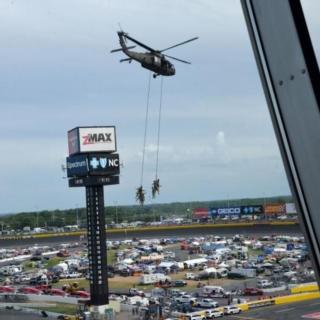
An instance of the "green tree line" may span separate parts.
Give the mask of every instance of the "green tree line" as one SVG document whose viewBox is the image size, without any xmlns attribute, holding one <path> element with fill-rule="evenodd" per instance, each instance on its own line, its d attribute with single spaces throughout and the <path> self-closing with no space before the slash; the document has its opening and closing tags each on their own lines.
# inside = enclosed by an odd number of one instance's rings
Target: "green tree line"
<svg viewBox="0 0 320 320">
<path fill-rule="evenodd" d="M 248 199 L 250 198 L 207 201 L 187 202 L 180 202 L 139 206 L 140 205 L 114 206 L 105 207 L 106 224 L 139 221 L 147 222 L 154 221 L 160 221 L 161 218 L 166 218 L 174 216 L 182 216 L 191 218 L 192 212 L 195 208 L 206 207 L 234 206 L 243 205 L 251 205 L 292 202 L 292 196 L 277 196 L 279 197 L 260 198 Z M 84 228 L 86 225 L 86 208 L 74 208 L 63 210 L 46 210 L 34 212 L 23 212 L 15 214 L 9 214 L 0 216 L 0 226 L 4 229 L 8 229 L 21 230 L 28 225 L 30 228 L 41 227 L 62 227 L 68 225 L 74 225 L 79 224 Z"/>
</svg>

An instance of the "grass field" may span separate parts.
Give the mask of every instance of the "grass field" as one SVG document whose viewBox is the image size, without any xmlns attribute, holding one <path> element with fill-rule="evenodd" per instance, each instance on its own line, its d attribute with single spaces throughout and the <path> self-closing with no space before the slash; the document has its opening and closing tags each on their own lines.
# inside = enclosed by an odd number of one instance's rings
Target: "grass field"
<svg viewBox="0 0 320 320">
<path fill-rule="evenodd" d="M 59 257 L 53 257 L 49 259 L 47 263 L 45 263 L 45 268 L 51 268 L 57 265 L 62 261 L 64 260 L 63 258 Z"/>
<path fill-rule="evenodd" d="M 130 288 L 135 287 L 142 290 L 147 291 L 151 291 L 154 287 L 154 285 L 140 285 L 138 284 L 140 276 L 134 276 L 126 277 L 116 276 L 108 280 L 109 286 L 109 291 L 120 291 L 127 292 Z M 77 282 L 80 288 L 84 288 L 89 290 L 89 284 L 88 280 L 84 279 L 77 280 L 71 279 L 60 280 L 60 283 L 55 283 L 54 286 L 60 288 L 65 284 L 69 284 Z M 210 280 L 200 281 L 208 285 L 216 285 L 220 286 L 238 281 L 239 280 L 221 279 L 208 279 Z M 180 288 L 185 291 L 190 291 L 196 289 L 199 282 L 191 280 L 186 280 L 187 286 Z M 172 280 L 184 280 L 185 271 L 182 271 L 175 274 L 169 274 Z"/>
<path fill-rule="evenodd" d="M 47 304 L 43 306 L 31 307 L 33 309 L 42 310 L 52 312 L 60 313 L 70 315 L 75 315 L 77 311 L 77 305 L 72 304 L 60 303 L 54 303 L 50 306 Z"/>
</svg>

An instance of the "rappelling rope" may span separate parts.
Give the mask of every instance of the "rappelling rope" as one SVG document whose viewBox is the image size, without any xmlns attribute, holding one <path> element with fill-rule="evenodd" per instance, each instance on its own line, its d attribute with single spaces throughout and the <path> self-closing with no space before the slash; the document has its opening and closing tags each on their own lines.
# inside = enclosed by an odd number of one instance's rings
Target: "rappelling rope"
<svg viewBox="0 0 320 320">
<path fill-rule="evenodd" d="M 147 131 L 148 125 L 149 107 L 150 94 L 151 78 L 151 72 L 149 72 L 148 83 L 147 89 L 147 93 L 146 112 L 145 123 L 144 136 L 144 140 L 142 154 L 141 174 L 141 184 L 139 185 L 143 186 L 144 167 L 145 157 L 146 143 Z"/>
<path fill-rule="evenodd" d="M 163 87 L 163 76 L 161 76 L 160 94 L 159 114 L 158 119 L 158 127 L 157 142 L 157 146 L 156 161 L 155 178 L 156 179 L 158 179 L 158 173 L 159 155 L 160 138 L 161 124 L 161 119 L 162 105 Z"/>
</svg>

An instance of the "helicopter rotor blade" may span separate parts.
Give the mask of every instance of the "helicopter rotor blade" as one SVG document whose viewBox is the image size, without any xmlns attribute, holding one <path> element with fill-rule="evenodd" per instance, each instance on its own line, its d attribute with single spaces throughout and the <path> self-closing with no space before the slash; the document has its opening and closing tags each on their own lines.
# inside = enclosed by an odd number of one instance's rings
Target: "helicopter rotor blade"
<svg viewBox="0 0 320 320">
<path fill-rule="evenodd" d="M 138 45 L 144 48 L 149 51 L 154 52 L 155 52 L 157 51 L 148 46 L 131 37 L 126 34 L 125 33 L 124 37 L 132 41 Z"/>
<path fill-rule="evenodd" d="M 195 37 L 191 39 L 185 41 L 172 46 L 164 49 L 158 52 L 163 52 L 167 50 L 171 49 L 175 47 L 180 46 L 187 43 L 198 39 L 200 37 Z"/>
<path fill-rule="evenodd" d="M 164 56 L 168 57 L 168 58 L 176 60 L 183 63 L 190 64 L 191 64 L 191 62 L 176 58 L 175 57 L 164 54 Z"/>
</svg>

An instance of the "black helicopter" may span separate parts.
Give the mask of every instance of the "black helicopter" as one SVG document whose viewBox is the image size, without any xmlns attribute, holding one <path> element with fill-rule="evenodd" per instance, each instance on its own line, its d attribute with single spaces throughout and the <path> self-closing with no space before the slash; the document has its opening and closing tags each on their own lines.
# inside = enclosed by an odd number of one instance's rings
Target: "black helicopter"
<svg viewBox="0 0 320 320">
<path fill-rule="evenodd" d="M 161 53 L 173 48 L 187 43 L 198 39 L 198 37 L 195 37 L 162 50 L 155 50 L 148 46 L 138 41 L 131 37 L 126 33 L 122 31 L 118 31 L 119 41 L 122 48 L 111 50 L 111 53 L 122 51 L 130 58 L 121 59 L 120 62 L 128 61 L 130 64 L 134 60 L 142 64 L 140 65 L 145 68 L 154 72 L 153 77 L 155 78 L 159 75 L 167 76 L 171 76 L 175 75 L 175 70 L 174 65 L 170 62 L 165 57 L 176 60 L 183 63 L 190 64 L 192 63 Z M 130 40 L 133 42 L 149 51 L 144 53 L 136 52 L 128 50 L 137 47 L 135 46 L 126 46 L 126 39 Z"/>
</svg>

